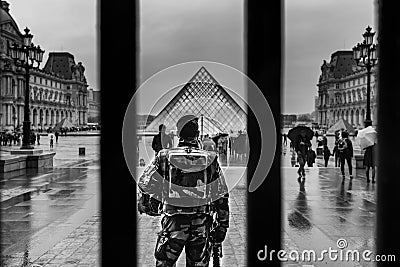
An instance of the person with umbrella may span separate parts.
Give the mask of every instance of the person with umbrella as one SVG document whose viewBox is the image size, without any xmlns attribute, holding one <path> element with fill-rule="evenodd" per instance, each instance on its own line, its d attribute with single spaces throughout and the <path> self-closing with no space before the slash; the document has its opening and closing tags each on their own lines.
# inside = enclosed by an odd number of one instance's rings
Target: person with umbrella
<svg viewBox="0 0 400 267">
<path fill-rule="evenodd" d="M 377 134 L 375 130 L 372 126 L 369 126 L 359 131 L 357 135 L 356 141 L 365 152 L 364 153 L 363 165 L 365 166 L 366 170 L 367 183 L 369 183 L 370 182 L 369 173 L 370 168 L 372 168 L 372 183 L 375 183 L 375 163 L 374 159 L 375 155 L 375 149 Z"/>
<path fill-rule="evenodd" d="M 311 140 L 314 134 L 314 133 L 310 128 L 303 126 L 297 126 L 289 131 L 288 136 L 294 143 L 294 148 L 298 156 L 299 168 L 297 172 L 299 176 L 298 178 L 299 182 L 301 178 L 305 179 L 305 173 L 304 166 L 307 161 L 307 159 L 308 151 L 311 146 Z"/>
</svg>

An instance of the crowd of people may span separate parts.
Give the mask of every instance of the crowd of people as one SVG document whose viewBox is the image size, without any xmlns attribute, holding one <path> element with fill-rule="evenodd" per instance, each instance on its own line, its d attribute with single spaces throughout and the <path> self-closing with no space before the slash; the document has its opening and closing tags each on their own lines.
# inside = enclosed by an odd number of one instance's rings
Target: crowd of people
<svg viewBox="0 0 400 267">
<path fill-rule="evenodd" d="M 325 134 L 320 135 L 317 131 L 314 135 L 316 139 L 317 149 L 320 149 L 324 162 L 324 166 L 328 167 L 329 160 L 332 155 L 334 158 L 334 167 L 340 167 L 342 178 L 342 183 L 344 183 L 346 175 L 345 174 L 345 167 L 346 163 L 350 180 L 353 180 L 353 170 L 352 161 L 354 154 L 353 142 L 350 140 L 348 131 L 344 129 L 335 131 L 335 142 L 331 152 L 328 146 L 328 140 Z M 316 154 L 312 148 L 311 139 L 306 135 L 304 131 L 301 132 L 296 140 L 290 143 L 291 153 L 291 163 L 292 167 L 296 166 L 300 167 L 297 172 L 299 176 L 297 180 L 305 179 L 305 172 L 304 167 L 306 163 L 311 168 L 315 162 Z M 364 153 L 363 164 L 366 171 L 367 183 L 370 183 L 372 177 L 372 183 L 375 183 L 375 164 L 374 160 L 375 154 L 375 144 L 365 148 Z M 287 134 L 282 134 L 282 143 L 284 147 L 287 143 Z M 371 177 L 370 174 L 370 169 L 371 171 Z"/>
<path fill-rule="evenodd" d="M 208 151 L 213 151 L 218 153 L 220 161 L 223 163 L 226 163 L 229 156 L 231 160 L 243 160 L 247 157 L 248 149 L 247 135 L 240 130 L 238 136 L 232 137 L 225 133 L 217 133 L 212 137 L 208 134 L 201 136 L 197 139 L 199 143 L 199 146 Z M 159 127 L 159 133 L 153 137 L 152 144 L 152 148 L 156 154 L 162 149 L 168 149 L 174 147 L 174 140 L 173 142 L 174 135 L 170 133 L 168 135 L 166 132 L 166 126 L 162 124 Z M 144 160 L 139 161 L 141 167 L 145 165 Z"/>
</svg>

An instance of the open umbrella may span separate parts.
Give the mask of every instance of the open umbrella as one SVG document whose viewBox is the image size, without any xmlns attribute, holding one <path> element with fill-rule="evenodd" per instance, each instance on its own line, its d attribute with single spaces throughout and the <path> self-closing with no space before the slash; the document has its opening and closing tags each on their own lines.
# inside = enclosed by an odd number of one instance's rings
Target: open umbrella
<svg viewBox="0 0 400 267">
<path fill-rule="evenodd" d="M 314 135 L 314 131 L 310 128 L 306 126 L 297 126 L 289 130 L 288 134 L 288 138 L 293 142 L 295 142 L 300 134 L 304 130 L 305 133 L 308 139 L 309 137 L 310 141 Z"/>
<path fill-rule="evenodd" d="M 363 149 L 364 149 L 375 144 L 377 141 L 377 133 L 373 127 L 371 126 L 369 126 L 359 131 L 358 132 L 356 139 L 357 145 L 358 143 L 362 150 Z"/>
</svg>

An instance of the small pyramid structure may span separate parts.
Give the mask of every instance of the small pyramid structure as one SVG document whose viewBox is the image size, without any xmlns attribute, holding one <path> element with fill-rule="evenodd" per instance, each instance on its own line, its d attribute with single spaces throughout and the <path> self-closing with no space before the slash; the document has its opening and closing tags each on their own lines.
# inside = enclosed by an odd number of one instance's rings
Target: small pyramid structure
<svg viewBox="0 0 400 267">
<path fill-rule="evenodd" d="M 61 128 L 70 128 L 74 126 L 67 118 L 63 118 L 60 122 L 57 123 L 53 130 L 56 131 L 60 131 Z"/>
<path fill-rule="evenodd" d="M 351 135 L 353 135 L 355 134 L 355 130 L 351 124 L 346 120 L 342 118 L 341 118 L 331 127 L 327 130 L 327 134 L 330 135 L 334 135 L 336 131 L 344 129 Z"/>
<path fill-rule="evenodd" d="M 195 74 L 160 112 L 146 128 L 146 132 L 158 132 L 158 128 L 160 124 L 165 124 L 167 131 L 176 130 L 176 123 L 182 116 L 191 114 L 199 117 L 199 128 L 200 134 L 207 134 L 212 135 L 216 133 L 228 133 L 232 131 L 244 130 L 247 124 L 247 114 L 215 79 L 203 65 Z"/>
</svg>

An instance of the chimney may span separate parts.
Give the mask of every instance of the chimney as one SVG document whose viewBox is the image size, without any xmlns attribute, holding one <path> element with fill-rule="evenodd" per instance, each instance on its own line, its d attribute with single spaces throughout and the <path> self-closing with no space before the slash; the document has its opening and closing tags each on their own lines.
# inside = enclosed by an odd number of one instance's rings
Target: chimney
<svg viewBox="0 0 400 267">
<path fill-rule="evenodd" d="M 4 9 L 8 14 L 9 12 L 9 3 L 5 1 L 1 1 L 1 8 Z"/>
</svg>

